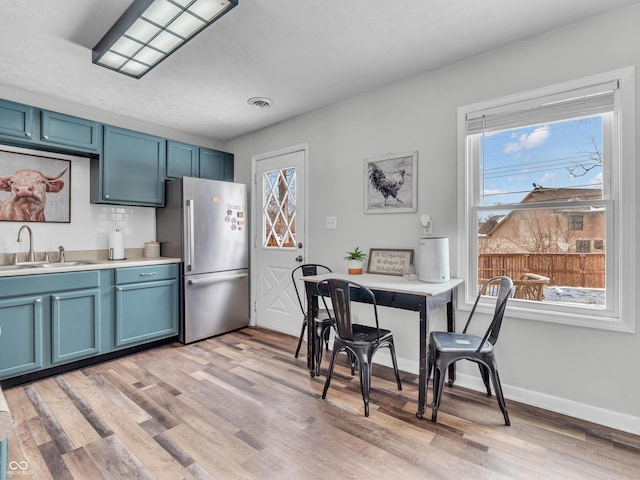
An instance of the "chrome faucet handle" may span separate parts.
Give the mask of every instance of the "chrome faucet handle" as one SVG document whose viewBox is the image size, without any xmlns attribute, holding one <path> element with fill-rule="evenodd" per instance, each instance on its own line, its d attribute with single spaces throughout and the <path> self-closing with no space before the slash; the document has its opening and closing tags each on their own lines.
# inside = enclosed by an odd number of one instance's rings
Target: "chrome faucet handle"
<svg viewBox="0 0 640 480">
<path fill-rule="evenodd" d="M 43 255 L 43 262 L 45 262 L 50 263 L 49 254 L 49 253 L 45 251 Z"/>
<path fill-rule="evenodd" d="M 65 251 L 63 246 L 60 246 L 58 247 L 59 251 L 59 260 L 58 260 L 60 263 L 65 262 Z"/>
<path fill-rule="evenodd" d="M 17 251 L 15 254 L 14 252 L 11 262 L 11 264 L 16 265 L 18 262 L 19 264 L 19 257 Z"/>
</svg>

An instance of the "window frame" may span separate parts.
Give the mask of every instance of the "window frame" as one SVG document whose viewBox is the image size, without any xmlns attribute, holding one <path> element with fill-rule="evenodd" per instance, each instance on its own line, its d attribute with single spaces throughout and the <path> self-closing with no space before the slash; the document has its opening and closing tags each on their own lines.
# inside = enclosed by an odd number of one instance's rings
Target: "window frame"
<svg viewBox="0 0 640 480">
<path fill-rule="evenodd" d="M 634 224 L 623 220 L 636 217 L 635 189 L 635 67 L 628 67 L 596 75 L 469 105 L 458 107 L 458 221 L 457 264 L 464 284 L 457 298 L 457 308 L 470 311 L 477 294 L 478 255 L 477 212 L 482 209 L 474 203 L 477 193 L 477 157 L 471 153 L 479 151 L 478 135 L 466 136 L 467 114 L 503 108 L 507 105 L 553 95 L 568 96 L 570 91 L 607 82 L 618 81 L 614 113 L 603 115 L 603 153 L 607 152 L 610 160 L 603 165 L 603 199 L 594 202 L 606 206 L 606 242 L 607 248 L 606 271 L 606 309 L 599 309 L 587 306 L 536 302 L 514 299 L 509 302 L 507 314 L 524 319 L 631 333 L 635 333 L 636 242 Z M 477 307 L 480 312 L 491 313 L 493 305 L 489 299 L 482 299 Z M 527 205 L 523 208 L 537 208 Z"/>
</svg>

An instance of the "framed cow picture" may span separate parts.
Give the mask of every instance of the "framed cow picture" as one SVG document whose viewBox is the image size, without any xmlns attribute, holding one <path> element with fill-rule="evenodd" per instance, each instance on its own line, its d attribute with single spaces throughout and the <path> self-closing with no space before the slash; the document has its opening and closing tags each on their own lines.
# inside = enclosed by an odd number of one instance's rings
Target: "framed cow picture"
<svg viewBox="0 0 640 480">
<path fill-rule="evenodd" d="M 0 221 L 69 223 L 71 211 L 71 161 L 54 157 L 50 154 L 33 151 L 16 151 L 0 148 Z"/>
</svg>

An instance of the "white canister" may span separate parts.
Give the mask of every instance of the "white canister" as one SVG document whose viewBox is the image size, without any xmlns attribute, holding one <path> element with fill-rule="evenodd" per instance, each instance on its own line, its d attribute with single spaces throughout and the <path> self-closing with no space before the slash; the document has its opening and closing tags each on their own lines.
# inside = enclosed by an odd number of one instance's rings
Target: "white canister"
<svg viewBox="0 0 640 480">
<path fill-rule="evenodd" d="M 440 283 L 450 280 L 449 253 L 449 242 L 448 237 L 429 237 L 419 239 L 419 279 L 425 282 Z"/>
<path fill-rule="evenodd" d="M 153 241 L 149 242 L 145 242 L 144 247 L 144 257 L 159 257 L 160 255 L 160 243 L 158 242 Z"/>
</svg>

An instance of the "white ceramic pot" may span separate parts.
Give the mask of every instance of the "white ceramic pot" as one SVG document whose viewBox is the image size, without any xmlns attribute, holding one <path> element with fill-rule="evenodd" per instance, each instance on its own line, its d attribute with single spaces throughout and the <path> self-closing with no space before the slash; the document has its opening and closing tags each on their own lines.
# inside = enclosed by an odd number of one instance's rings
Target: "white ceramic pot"
<svg viewBox="0 0 640 480">
<path fill-rule="evenodd" d="M 348 260 L 347 262 L 348 272 L 349 274 L 354 275 L 358 275 L 363 273 L 363 262 L 360 260 Z"/>
</svg>

